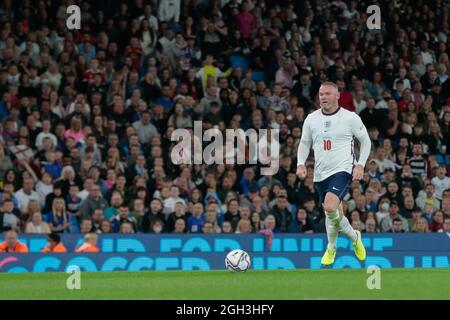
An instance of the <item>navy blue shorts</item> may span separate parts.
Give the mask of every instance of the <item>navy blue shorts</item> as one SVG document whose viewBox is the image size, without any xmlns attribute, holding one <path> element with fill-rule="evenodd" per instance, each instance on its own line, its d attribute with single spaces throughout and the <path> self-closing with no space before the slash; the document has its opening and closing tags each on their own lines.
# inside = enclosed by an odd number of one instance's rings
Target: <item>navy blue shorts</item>
<svg viewBox="0 0 450 320">
<path fill-rule="evenodd" d="M 322 181 L 314 183 L 315 188 L 318 193 L 321 205 L 324 202 L 325 196 L 327 192 L 331 192 L 335 194 L 341 201 L 347 193 L 352 182 L 352 175 L 346 172 L 339 172 L 335 174 Z"/>
</svg>

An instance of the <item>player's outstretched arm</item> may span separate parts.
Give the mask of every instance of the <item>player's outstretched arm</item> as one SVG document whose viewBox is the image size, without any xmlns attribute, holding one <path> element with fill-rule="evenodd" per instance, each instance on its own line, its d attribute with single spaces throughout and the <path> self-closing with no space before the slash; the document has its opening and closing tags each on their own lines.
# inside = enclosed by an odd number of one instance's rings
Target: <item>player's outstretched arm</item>
<svg viewBox="0 0 450 320">
<path fill-rule="evenodd" d="M 356 114 L 355 114 L 352 121 L 352 126 L 353 135 L 357 138 L 361 145 L 359 159 L 355 167 L 353 174 L 353 180 L 360 180 L 363 178 L 364 170 L 365 165 L 370 154 L 371 146 L 371 141 L 366 128 L 363 123 L 360 117 Z"/>
<path fill-rule="evenodd" d="M 311 131 L 307 121 L 305 119 L 305 122 L 303 126 L 302 135 L 298 148 L 297 155 L 297 175 L 300 179 L 304 179 L 306 176 L 307 172 L 305 164 L 305 162 L 309 155 L 312 143 Z"/>
<path fill-rule="evenodd" d="M 297 175 L 300 179 L 304 179 L 305 178 L 307 174 L 307 170 L 305 165 L 299 165 L 297 168 L 296 175 L 297 173 Z"/>
</svg>

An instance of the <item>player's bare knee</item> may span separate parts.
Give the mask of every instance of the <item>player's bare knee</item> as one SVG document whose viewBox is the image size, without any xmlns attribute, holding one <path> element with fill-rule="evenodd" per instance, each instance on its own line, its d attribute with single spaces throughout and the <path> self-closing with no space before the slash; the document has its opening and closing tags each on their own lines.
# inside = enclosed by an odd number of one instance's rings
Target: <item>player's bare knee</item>
<svg viewBox="0 0 450 320">
<path fill-rule="evenodd" d="M 323 205 L 324 210 L 326 214 L 330 213 L 334 213 L 335 212 L 337 208 L 335 204 L 331 202 L 325 202 Z"/>
</svg>

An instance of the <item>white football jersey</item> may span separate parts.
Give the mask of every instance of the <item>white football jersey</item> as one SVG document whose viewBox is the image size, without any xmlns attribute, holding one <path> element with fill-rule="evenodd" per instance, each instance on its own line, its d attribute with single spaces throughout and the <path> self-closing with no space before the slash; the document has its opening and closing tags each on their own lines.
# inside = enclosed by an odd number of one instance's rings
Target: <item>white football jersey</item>
<svg viewBox="0 0 450 320">
<path fill-rule="evenodd" d="M 340 107 L 332 114 L 325 114 L 319 109 L 309 114 L 305 120 L 303 127 L 301 141 L 298 152 L 298 165 L 304 164 L 309 153 L 311 145 L 314 151 L 315 164 L 314 173 L 314 181 L 318 182 L 322 181 L 336 173 L 344 171 L 352 174 L 353 166 L 358 163 L 364 167 L 370 152 L 370 138 L 364 125 L 360 117 L 355 113 Z M 354 140 L 355 136 L 362 144 L 364 140 L 364 148 L 361 144 L 361 152 L 359 161 L 357 161 L 354 149 Z M 307 148 L 307 150 L 300 150 L 303 148 Z M 367 141 L 369 147 L 367 151 Z"/>
</svg>

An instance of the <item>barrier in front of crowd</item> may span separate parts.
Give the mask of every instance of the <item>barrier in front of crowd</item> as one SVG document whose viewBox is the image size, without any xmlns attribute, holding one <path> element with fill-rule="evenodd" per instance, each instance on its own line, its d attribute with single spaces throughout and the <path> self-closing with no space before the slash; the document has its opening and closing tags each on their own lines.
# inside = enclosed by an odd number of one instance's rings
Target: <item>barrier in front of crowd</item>
<svg viewBox="0 0 450 320">
<path fill-rule="evenodd" d="M 45 235 L 21 235 L 20 241 L 26 243 L 31 252 L 27 254 L 0 254 L 0 272 L 45 272 L 64 271 L 71 265 L 78 265 L 82 271 L 128 271 L 151 270 L 161 271 L 170 270 L 203 270 L 224 269 L 224 260 L 227 252 L 237 248 L 247 251 L 252 256 L 252 269 L 319 269 L 321 257 L 327 243 L 325 234 L 276 234 L 269 249 L 264 236 L 251 234 L 229 235 L 222 234 L 210 235 L 141 234 L 124 236 L 119 234 L 99 236 L 99 247 L 102 253 L 73 253 L 75 247 L 82 242 L 82 235 L 62 234 L 62 240 L 69 252 L 64 254 L 44 254 L 40 253 L 47 240 Z M 340 236 L 337 243 L 338 254 L 333 268 L 366 268 L 372 265 L 377 265 L 382 268 L 450 268 L 450 234 L 440 233 L 419 234 L 415 233 L 397 234 L 365 234 L 363 240 L 367 250 L 367 259 L 363 263 L 355 258 L 350 240 Z"/>
</svg>

